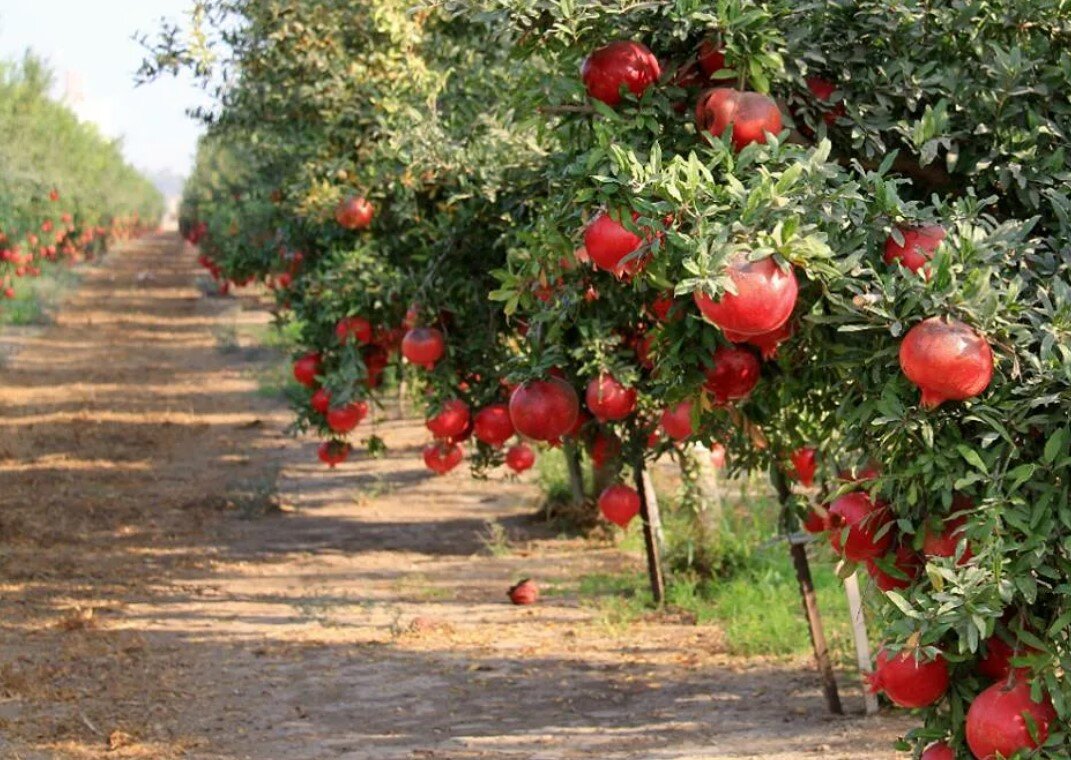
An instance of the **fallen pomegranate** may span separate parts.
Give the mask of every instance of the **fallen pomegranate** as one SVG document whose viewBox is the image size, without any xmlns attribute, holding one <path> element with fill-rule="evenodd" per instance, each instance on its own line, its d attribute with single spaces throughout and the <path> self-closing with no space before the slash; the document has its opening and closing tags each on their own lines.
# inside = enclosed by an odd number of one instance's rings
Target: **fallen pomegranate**
<svg viewBox="0 0 1071 760">
<path fill-rule="evenodd" d="M 893 540 L 892 530 L 886 529 L 892 520 L 887 506 L 880 501 L 875 504 L 865 492 L 853 492 L 841 496 L 834 500 L 827 509 L 830 515 L 830 541 L 835 551 L 853 562 L 861 562 L 881 556 L 887 552 Z"/>
<path fill-rule="evenodd" d="M 433 369 L 445 352 L 445 341 L 441 332 L 434 328 L 417 327 L 408 331 L 403 338 L 401 347 L 402 355 L 412 363 L 429 370 Z"/>
<path fill-rule="evenodd" d="M 694 299 L 705 319 L 738 338 L 765 335 L 773 332 L 784 326 L 791 316 L 798 298 L 798 283 L 792 268 L 783 269 L 770 257 L 752 262 L 739 255 L 728 265 L 726 273 L 732 283 L 735 293 L 725 292 L 717 302 L 701 292 L 694 293 Z"/>
<path fill-rule="evenodd" d="M 617 106 L 622 99 L 621 88 L 625 88 L 637 97 L 641 96 L 651 84 L 655 83 L 662 74 L 658 60 L 646 46 L 637 42 L 621 40 L 613 42 L 595 51 L 584 60 L 581 70 L 582 80 L 590 97 L 601 101 L 612 107 Z"/>
<path fill-rule="evenodd" d="M 966 716 L 966 732 L 967 744 L 977 760 L 993 760 L 998 757 L 1008 758 L 1021 751 L 1035 749 L 1047 742 L 1050 724 L 1058 718 L 1048 695 L 1039 703 L 1032 700 L 1030 683 L 1020 678 L 1011 683 L 997 683 L 984 690 L 972 703 Z M 1030 723 L 1036 728 L 1036 739 L 1031 736 Z"/>
<path fill-rule="evenodd" d="M 696 120 L 698 131 L 719 137 L 732 126 L 732 145 L 738 151 L 753 143 L 763 144 L 767 142 L 767 134 L 779 135 L 782 129 L 782 116 L 777 103 L 768 96 L 753 92 L 743 92 L 729 88 L 715 88 L 700 95 L 696 111 Z"/>
<path fill-rule="evenodd" d="M 313 352 L 305 355 L 296 360 L 293 365 L 293 375 L 296 381 L 305 387 L 312 388 L 316 386 L 317 382 L 317 378 L 321 373 L 322 369 L 321 358 L 318 353 Z"/>
<path fill-rule="evenodd" d="M 476 438 L 487 445 L 497 448 L 501 446 L 514 435 L 514 428 L 509 416 L 508 406 L 504 404 L 495 404 L 484 408 L 477 413 L 474 420 L 474 433 Z"/>
<path fill-rule="evenodd" d="M 599 422 L 614 421 L 624 419 L 632 413 L 636 406 L 637 394 L 636 389 L 623 386 L 611 375 L 605 373 L 590 381 L 586 390 L 586 402 L 589 409 Z"/>
<path fill-rule="evenodd" d="M 454 469 L 463 461 L 464 451 L 459 444 L 441 441 L 427 445 L 423 451 L 423 458 L 427 468 L 439 475 L 444 475 Z"/>
<path fill-rule="evenodd" d="M 333 469 L 338 465 L 344 463 L 349 458 L 352 448 L 348 443 L 333 440 L 322 443 L 318 449 L 318 459 Z"/>
<path fill-rule="evenodd" d="M 610 272 L 619 277 L 631 276 L 642 270 L 646 262 L 646 256 L 634 256 L 627 261 L 624 260 L 637 251 L 644 242 L 643 238 L 630 231 L 604 211 L 598 214 L 584 231 L 584 245 L 592 262 L 600 269 Z M 633 212 L 633 220 L 637 219 L 639 215 Z"/>
<path fill-rule="evenodd" d="M 506 465 L 517 474 L 522 473 L 530 469 L 534 466 L 536 459 L 535 453 L 526 443 L 518 443 L 511 447 L 508 451 L 505 458 Z"/>
<path fill-rule="evenodd" d="M 524 579 L 509 589 L 508 595 L 512 603 L 520 606 L 533 604 L 537 602 L 539 597 L 539 593 L 538 586 L 530 579 Z"/>
<path fill-rule="evenodd" d="M 353 230 L 364 230 L 370 226 L 374 213 L 374 209 L 371 203 L 364 197 L 350 196 L 339 203 L 335 211 L 335 218 L 337 223 L 346 229 Z"/>
<path fill-rule="evenodd" d="M 935 409 L 944 402 L 970 399 L 982 393 L 992 381 L 994 361 L 991 348 L 984 338 L 966 324 L 951 318 L 933 317 L 918 324 L 909 331 L 901 343 L 899 354 L 901 368 L 910 381 L 921 389 L 921 405 L 927 409 Z"/>
<path fill-rule="evenodd" d="M 537 380 L 525 382 L 516 388 L 511 395 L 509 405 L 510 420 L 518 433 L 534 440 L 554 442 L 569 434 L 577 423 L 580 413 L 578 396 L 572 386 L 560 378 L 552 377 L 546 380 Z"/>
<path fill-rule="evenodd" d="M 949 672 L 946 660 L 939 654 L 931 660 L 918 659 L 914 652 L 905 650 L 891 656 L 884 648 L 877 656 L 874 673 L 868 677 L 872 693 L 883 693 L 896 705 L 906 708 L 920 708 L 934 704 L 943 697 L 949 687 Z"/>
<path fill-rule="evenodd" d="M 756 356 L 748 349 L 723 347 L 716 350 L 713 356 L 713 367 L 707 370 L 704 388 L 713 395 L 716 404 L 722 406 L 732 402 L 746 399 L 758 383 L 761 375 L 761 365 Z"/>
<path fill-rule="evenodd" d="M 345 434 L 351 432 L 364 420 L 368 413 L 369 408 L 367 403 L 363 401 L 354 401 L 342 407 L 330 409 L 326 416 L 327 425 L 334 433 Z"/>
<path fill-rule="evenodd" d="M 791 475 L 804 486 L 809 487 L 813 485 L 816 468 L 816 448 L 807 446 L 797 449 L 790 456 L 792 464 L 792 471 Z"/>
<path fill-rule="evenodd" d="M 954 752 L 947 742 L 942 741 L 932 744 L 926 748 L 920 756 L 920 760 L 956 760 L 956 756 Z"/>
<path fill-rule="evenodd" d="M 882 591 L 890 591 L 903 589 L 909 587 L 919 576 L 923 567 L 922 559 L 910 546 L 900 545 L 891 553 L 880 559 L 866 559 L 867 570 L 875 584 Z"/>
<path fill-rule="evenodd" d="M 598 500 L 598 506 L 603 516 L 609 521 L 623 528 L 627 526 L 640 511 L 640 498 L 637 492 L 631 487 L 621 484 L 617 484 L 609 487 L 603 491 Z"/>
<path fill-rule="evenodd" d="M 367 319 L 357 316 L 341 319 L 336 326 L 336 336 L 340 342 L 344 345 L 352 341 L 363 344 L 371 342 L 373 335 L 373 328 L 371 323 Z"/>
<path fill-rule="evenodd" d="M 426 421 L 426 426 L 436 439 L 443 440 L 454 439 L 464 435 L 470 423 L 470 410 L 467 404 L 459 399 L 451 399 L 443 404 L 440 412 Z"/>
<path fill-rule="evenodd" d="M 693 410 L 693 403 L 689 401 L 684 401 L 671 408 L 664 410 L 661 416 L 661 426 L 666 435 L 674 440 L 681 441 L 693 436 L 692 414 Z"/>
</svg>

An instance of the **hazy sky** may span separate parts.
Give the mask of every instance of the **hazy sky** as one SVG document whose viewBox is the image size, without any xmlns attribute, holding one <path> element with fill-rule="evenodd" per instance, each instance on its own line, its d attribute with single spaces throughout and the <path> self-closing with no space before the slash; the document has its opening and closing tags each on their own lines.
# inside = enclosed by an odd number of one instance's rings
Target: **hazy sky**
<svg viewBox="0 0 1071 760">
<path fill-rule="evenodd" d="M 183 21 L 191 0 L 0 0 L 0 59 L 18 58 L 28 47 L 49 60 L 55 70 L 60 95 L 69 88 L 77 94 L 72 105 L 83 118 L 95 122 L 110 137 L 122 137 L 127 159 L 140 168 L 157 171 L 167 169 L 188 175 L 201 127 L 184 113 L 186 108 L 201 101 L 199 91 L 190 83 L 169 78 L 135 89 L 133 75 L 142 60 L 142 47 L 132 39 L 135 32 L 155 32 L 162 17 Z"/>
</svg>

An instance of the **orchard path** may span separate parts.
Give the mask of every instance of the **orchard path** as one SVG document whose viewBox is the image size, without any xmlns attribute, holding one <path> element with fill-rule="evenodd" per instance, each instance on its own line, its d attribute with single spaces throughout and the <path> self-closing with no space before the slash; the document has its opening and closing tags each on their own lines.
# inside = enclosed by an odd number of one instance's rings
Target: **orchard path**
<svg viewBox="0 0 1071 760">
<path fill-rule="evenodd" d="M 422 426 L 389 417 L 376 422 L 392 449 L 385 459 L 357 461 L 329 474 L 314 462 L 315 443 L 284 438 L 287 412 L 278 401 L 256 392 L 257 378 L 275 363 L 253 338 L 269 319 L 255 298 L 204 298 L 195 286 L 195 255 L 174 236 L 162 235 L 131 244 L 92 271 L 49 329 L 0 338 L 18 350 L 0 369 L 0 758 L 178 758 L 285 760 L 344 758 L 601 758 L 894 758 L 890 743 L 909 724 L 901 717 L 828 718 L 807 664 L 735 659 L 722 655 L 718 630 L 655 616 L 626 626 L 613 623 L 568 593 L 550 595 L 534 608 L 514 608 L 503 597 L 509 582 L 530 574 L 547 587 L 637 561 L 603 542 L 556 539 L 528 518 L 536 495 L 529 484 L 475 483 L 462 473 L 433 479 L 419 462 Z M 509 552 L 490 553 L 480 539 L 487 521 L 498 521 L 512 538 Z M 284 506 L 281 515 L 241 519 L 274 498 Z"/>
</svg>

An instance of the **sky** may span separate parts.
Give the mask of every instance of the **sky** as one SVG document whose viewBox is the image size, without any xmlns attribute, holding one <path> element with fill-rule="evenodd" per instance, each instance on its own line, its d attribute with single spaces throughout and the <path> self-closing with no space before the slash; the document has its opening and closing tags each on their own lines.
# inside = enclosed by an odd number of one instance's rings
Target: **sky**
<svg viewBox="0 0 1071 760">
<path fill-rule="evenodd" d="M 206 101 L 194 84 L 169 77 L 135 88 L 134 75 L 142 59 L 144 50 L 132 37 L 140 31 L 154 35 L 162 18 L 184 22 L 191 0 L 0 0 L 0 59 L 20 58 L 27 47 L 48 60 L 56 74 L 58 97 L 71 90 L 71 106 L 83 119 L 95 122 L 108 137 L 121 138 L 126 157 L 134 166 L 152 173 L 170 172 L 186 176 L 190 172 L 201 126 L 185 114 L 186 108 Z"/>
</svg>

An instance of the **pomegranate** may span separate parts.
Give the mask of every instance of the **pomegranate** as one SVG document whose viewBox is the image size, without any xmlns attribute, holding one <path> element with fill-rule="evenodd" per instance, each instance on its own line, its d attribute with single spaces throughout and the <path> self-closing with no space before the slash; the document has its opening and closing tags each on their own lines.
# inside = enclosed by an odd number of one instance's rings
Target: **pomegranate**
<svg viewBox="0 0 1071 760">
<path fill-rule="evenodd" d="M 535 603 L 539 597 L 539 591 L 537 585 L 530 579 L 524 579 L 509 589 L 508 594 L 511 602 L 515 605 L 530 605 Z"/>
<path fill-rule="evenodd" d="M 302 385 L 309 388 L 314 388 L 317 382 L 317 377 L 322 373 L 322 364 L 320 354 L 313 352 L 305 355 L 296 360 L 293 365 L 293 375 L 296 381 Z"/>
<path fill-rule="evenodd" d="M 368 404 L 363 401 L 356 401 L 339 408 L 330 409 L 326 416 L 328 426 L 334 433 L 345 434 L 355 429 L 368 414 Z"/>
<path fill-rule="evenodd" d="M 608 464 L 619 457 L 621 453 L 621 441 L 617 436 L 599 431 L 596 434 L 592 442 L 591 449 L 591 456 L 594 467 L 599 470 L 603 470 Z"/>
<path fill-rule="evenodd" d="M 385 370 L 389 362 L 389 352 L 384 348 L 380 346 L 367 346 L 362 351 L 362 357 L 365 364 L 367 376 L 366 382 L 369 388 L 377 388 L 381 382 L 381 375 Z"/>
<path fill-rule="evenodd" d="M 371 342 L 373 334 L 373 328 L 371 323 L 365 318 L 359 316 L 345 317 L 336 324 L 336 336 L 340 342 L 344 345 L 352 341 L 364 344 Z"/>
<path fill-rule="evenodd" d="M 431 431 L 435 438 L 440 440 L 451 439 L 464 435 L 470 423 L 470 409 L 464 401 L 457 399 L 451 399 L 443 404 L 440 412 L 426 421 L 426 427 Z"/>
<path fill-rule="evenodd" d="M 816 448 L 807 446 L 802 447 L 793 452 L 790 457 L 792 464 L 792 476 L 804 486 L 809 487 L 813 485 L 816 468 Z"/>
<path fill-rule="evenodd" d="M 520 434 L 539 441 L 556 441 L 569 434 L 580 416 L 579 400 L 573 387 L 560 378 L 552 377 L 546 380 L 529 381 L 518 386 L 511 395 L 509 405 L 510 418 L 514 427 Z"/>
<path fill-rule="evenodd" d="M 782 116 L 776 102 L 768 96 L 753 92 L 743 92 L 729 88 L 714 88 L 700 95 L 696 111 L 697 128 L 702 133 L 708 132 L 718 138 L 731 126 L 732 130 L 732 144 L 737 151 L 753 143 L 765 144 L 767 140 L 767 133 L 778 135 L 782 129 Z"/>
<path fill-rule="evenodd" d="M 896 705 L 906 708 L 920 708 L 933 705 L 943 697 L 949 687 L 949 672 L 946 660 L 939 654 L 930 662 L 917 659 L 915 653 L 905 650 L 893 656 L 883 649 L 877 656 L 874 673 L 868 677 L 872 693 L 883 693 Z"/>
<path fill-rule="evenodd" d="M 710 445 L 710 458 L 711 466 L 716 469 L 722 469 L 726 466 L 727 452 L 725 446 L 719 442 L 715 442 Z"/>
<path fill-rule="evenodd" d="M 371 203 L 364 197 L 350 196 L 339 203 L 335 211 L 336 222 L 341 226 L 350 230 L 364 230 L 370 226 L 374 213 L 374 209 Z"/>
<path fill-rule="evenodd" d="M 822 533 L 829 530 L 829 513 L 823 509 L 811 508 L 801 523 L 805 531 L 814 534 Z"/>
<path fill-rule="evenodd" d="M 598 505 L 603 516 L 611 522 L 623 528 L 627 526 L 640 510 L 640 498 L 637 492 L 631 487 L 621 484 L 617 484 L 609 487 L 603 491 L 598 500 Z"/>
<path fill-rule="evenodd" d="M 907 588 L 917 579 L 922 570 L 923 563 L 919 555 L 908 545 L 899 545 L 893 553 L 886 556 L 883 560 L 869 559 L 866 562 L 867 569 L 876 586 L 883 591 L 889 591 Z M 888 572 L 880 565 L 878 561 L 896 571 Z"/>
<path fill-rule="evenodd" d="M 964 515 L 941 523 L 940 531 L 934 531 L 931 525 L 927 525 L 923 536 L 922 553 L 928 557 L 954 557 L 963 536 L 967 520 Z M 962 565 L 967 563 L 972 558 L 973 552 L 968 542 L 957 564 Z"/>
<path fill-rule="evenodd" d="M 650 85 L 657 81 L 662 74 L 658 60 L 646 46 L 640 43 L 622 40 L 613 42 L 595 51 L 584 60 L 581 71 L 582 80 L 590 97 L 601 101 L 612 107 L 617 106 L 622 99 L 621 88 L 626 87 L 635 97 L 640 97 Z"/>
<path fill-rule="evenodd" d="M 716 350 L 713 356 L 714 367 L 706 371 L 706 380 L 704 387 L 713 395 L 717 405 L 725 405 L 732 401 L 746 399 L 759 381 L 761 370 L 759 361 L 751 351 L 745 349 L 724 347 Z"/>
<path fill-rule="evenodd" d="M 1047 741 L 1050 725 L 1058 717 L 1047 694 L 1040 703 L 1032 701 L 1030 683 L 1017 678 L 1012 684 L 1001 682 L 988 687 L 976 698 L 969 708 L 966 719 L 966 732 L 967 744 L 977 760 L 992 760 L 998 756 L 1008 758 L 1020 751 L 1035 749 Z M 1036 729 L 1037 739 L 1032 738 L 1026 716 L 1029 716 Z"/>
<path fill-rule="evenodd" d="M 348 443 L 333 440 L 322 443 L 318 449 L 318 459 L 332 469 L 344 462 L 349 458 L 352 448 Z"/>
<path fill-rule="evenodd" d="M 875 504 L 865 492 L 852 492 L 839 497 L 832 502 L 828 508 L 830 516 L 830 538 L 833 549 L 853 562 L 861 562 L 881 556 L 887 552 L 892 542 L 892 531 L 884 530 L 891 520 L 887 505 L 880 501 Z"/>
<path fill-rule="evenodd" d="M 723 49 L 720 43 L 711 39 L 705 39 L 700 45 L 698 55 L 698 61 L 701 68 L 706 75 L 710 76 L 720 71 L 725 68 L 725 57 Z"/>
<path fill-rule="evenodd" d="M 832 108 L 824 111 L 823 119 L 827 126 L 834 126 L 838 119 L 845 117 L 846 111 L 844 103 L 839 101 L 834 104 L 831 99 L 836 91 L 837 87 L 834 83 L 819 77 L 809 77 L 806 81 L 806 85 L 812 94 L 820 101 L 827 104 L 831 104 Z"/>
<path fill-rule="evenodd" d="M 438 441 L 425 447 L 423 451 L 423 456 L 426 467 L 439 475 L 444 475 L 458 466 L 464 458 L 464 452 L 460 444 Z"/>
<path fill-rule="evenodd" d="M 312 409 L 322 415 L 326 415 L 330 408 L 331 394 L 326 388 L 319 388 L 312 396 L 310 403 Z"/>
<path fill-rule="evenodd" d="M 798 283 L 792 268 L 783 269 L 770 257 L 756 261 L 749 261 L 742 255 L 733 258 L 726 269 L 735 293 L 725 292 L 717 303 L 704 293 L 696 292 L 694 296 L 695 302 L 706 319 L 724 331 L 729 331 L 737 336 L 759 336 L 774 332 L 788 321 L 795 307 L 798 296 Z"/>
<path fill-rule="evenodd" d="M 1031 669 L 1024 667 L 1014 667 L 1011 662 L 1013 658 L 1028 654 L 1036 653 L 1035 649 L 1019 643 L 1014 648 L 998 636 L 992 636 L 985 643 L 985 655 L 978 661 L 977 668 L 979 673 L 993 680 L 1005 680 L 1015 672 L 1018 677 L 1026 677 Z"/>
<path fill-rule="evenodd" d="M 514 435 L 514 428 L 509 416 L 508 406 L 504 404 L 493 404 L 479 411 L 476 415 L 474 421 L 474 432 L 477 439 L 490 446 L 499 447 Z"/>
<path fill-rule="evenodd" d="M 892 265 L 897 261 L 914 273 L 917 272 L 928 264 L 934 253 L 946 236 L 946 232 L 943 227 L 934 225 L 915 228 L 898 227 L 898 230 L 903 239 L 903 244 L 897 243 L 895 238 L 891 234 L 886 241 L 883 258 L 886 264 Z"/>
<path fill-rule="evenodd" d="M 603 373 L 588 384 L 586 392 L 586 402 L 589 409 L 600 422 L 604 422 L 624 419 L 632 413 L 636 405 L 637 393 L 634 388 L 628 388 L 619 383 L 613 376 Z"/>
<path fill-rule="evenodd" d="M 842 481 L 850 483 L 863 483 L 875 480 L 881 475 L 881 470 L 879 465 L 873 462 L 871 462 L 859 467 L 854 467 L 850 469 L 842 470 L 838 473 L 838 478 Z"/>
<path fill-rule="evenodd" d="M 899 354 L 901 368 L 910 381 L 921 389 L 921 405 L 927 409 L 934 409 L 949 400 L 965 400 L 979 395 L 989 386 L 993 375 L 993 353 L 986 340 L 966 324 L 951 318 L 932 317 L 918 324 L 909 331 L 901 343 Z"/>
<path fill-rule="evenodd" d="M 757 335 L 746 335 L 727 330 L 723 330 L 726 339 L 733 343 L 747 343 L 760 349 L 763 359 L 772 360 L 777 357 L 780 346 L 795 334 L 795 325 L 792 320 L 787 320 L 784 325 L 770 332 Z"/>
<path fill-rule="evenodd" d="M 645 241 L 631 231 L 604 211 L 598 214 L 584 231 L 584 245 L 592 262 L 599 268 L 612 273 L 619 277 L 631 276 L 642 270 L 646 263 L 646 256 L 636 256 L 623 263 L 624 259 L 637 251 Z M 632 216 L 634 220 L 640 216 L 634 212 Z"/>
<path fill-rule="evenodd" d="M 941 741 L 930 745 L 923 752 L 920 757 L 920 760 L 956 760 L 955 753 L 947 742 Z"/>
<path fill-rule="evenodd" d="M 660 322 L 665 322 L 669 321 L 671 313 L 678 310 L 674 309 L 676 303 L 673 292 L 668 292 L 660 293 L 649 305 L 648 309 L 652 316 Z"/>
<path fill-rule="evenodd" d="M 664 410 L 661 416 L 661 426 L 666 435 L 677 441 L 685 440 L 693 435 L 692 415 L 693 403 L 689 401 L 684 401 L 671 408 Z"/>
<path fill-rule="evenodd" d="M 401 347 L 402 355 L 412 363 L 430 370 L 434 368 L 445 352 L 445 341 L 441 332 L 434 328 L 417 327 L 410 330 L 404 336 Z"/>
<path fill-rule="evenodd" d="M 534 466 L 536 459 L 535 455 L 531 448 L 526 444 L 522 442 L 511 447 L 507 452 L 505 460 L 508 467 L 518 474 L 522 473 L 530 469 Z"/>
</svg>

